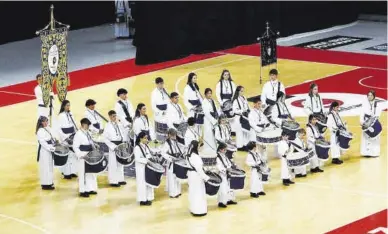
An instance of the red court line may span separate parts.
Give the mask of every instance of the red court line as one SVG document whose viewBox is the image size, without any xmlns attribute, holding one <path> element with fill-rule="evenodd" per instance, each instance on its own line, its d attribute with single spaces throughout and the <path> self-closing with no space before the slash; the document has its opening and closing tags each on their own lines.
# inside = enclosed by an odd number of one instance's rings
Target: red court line
<svg viewBox="0 0 388 234">
<path fill-rule="evenodd" d="M 387 209 L 384 210 L 366 217 L 334 230 L 326 233 L 327 234 L 365 234 L 369 233 L 373 230 L 375 230 L 378 228 L 387 228 Z M 381 234 L 386 233 L 381 231 L 376 231 L 375 234 Z"/>
</svg>

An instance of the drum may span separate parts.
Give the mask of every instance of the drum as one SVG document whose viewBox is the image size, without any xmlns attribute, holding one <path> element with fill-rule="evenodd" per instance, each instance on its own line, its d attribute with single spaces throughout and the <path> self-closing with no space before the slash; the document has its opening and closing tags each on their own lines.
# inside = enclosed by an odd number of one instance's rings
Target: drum
<svg viewBox="0 0 388 234">
<path fill-rule="evenodd" d="M 309 164 L 309 157 L 307 153 L 305 152 L 298 152 L 296 153 L 292 153 L 292 154 L 287 156 L 287 164 L 289 168 L 296 168 L 304 166 L 308 164 Z"/>
<path fill-rule="evenodd" d="M 150 161 L 149 160 L 145 168 L 145 180 L 148 185 L 155 188 L 159 187 L 159 186 L 161 182 L 161 177 L 165 171 L 164 167 L 161 165 L 157 163 Z"/>
<path fill-rule="evenodd" d="M 67 137 L 65 141 L 67 142 L 69 146 L 72 146 L 73 145 L 73 141 L 75 134 L 74 132 L 73 134 L 71 134 L 68 138 Z"/>
<path fill-rule="evenodd" d="M 85 173 L 99 173 L 105 170 L 108 164 L 107 161 L 106 157 L 104 157 L 104 153 L 101 151 L 97 149 L 94 150 L 88 153 L 84 160 L 85 160 Z"/>
<path fill-rule="evenodd" d="M 226 142 L 228 152 L 229 151 L 235 152 L 237 151 L 237 147 L 235 142 L 231 140 L 227 141 L 229 142 Z"/>
<path fill-rule="evenodd" d="M 204 115 L 203 110 L 201 105 L 199 105 L 194 108 L 193 107 L 194 116 L 196 120 L 196 124 L 200 125 L 204 124 Z"/>
<path fill-rule="evenodd" d="M 190 168 L 186 160 L 185 159 L 181 159 L 179 160 L 174 162 L 173 168 L 173 172 L 176 176 L 177 178 L 181 179 L 185 179 L 189 178 L 187 176 L 188 169 Z"/>
<path fill-rule="evenodd" d="M 221 109 L 225 115 L 229 118 L 233 118 L 234 116 L 233 108 L 233 104 L 232 101 L 228 100 L 224 102 L 221 108 Z"/>
<path fill-rule="evenodd" d="M 244 188 L 244 184 L 246 175 L 245 171 L 239 169 L 235 169 L 231 168 L 227 170 L 227 176 L 229 180 L 230 188 L 231 189 L 235 190 L 239 190 Z"/>
<path fill-rule="evenodd" d="M 68 156 L 70 152 L 70 150 L 68 146 L 61 144 L 57 144 L 59 145 L 55 145 L 55 150 L 56 151 L 52 152 L 54 163 L 55 166 L 62 166 L 66 164 L 68 159 Z"/>
<path fill-rule="evenodd" d="M 133 149 L 133 147 L 131 144 L 131 143 L 124 142 L 124 143 L 119 144 L 115 149 L 116 160 L 121 164 L 125 166 L 129 166 L 133 164 L 135 160 Z"/>
<path fill-rule="evenodd" d="M 314 157 L 315 154 L 313 149 L 309 149 L 305 152 L 308 154 L 308 158 L 310 159 Z"/>
<path fill-rule="evenodd" d="M 210 177 L 208 181 L 205 182 L 205 186 L 206 194 L 210 196 L 213 196 L 217 194 L 221 183 L 222 182 L 222 178 L 217 174 L 213 172 L 209 171 L 207 171 L 204 173 Z"/>
<path fill-rule="evenodd" d="M 318 121 L 317 122 L 317 126 L 320 133 L 323 134 L 327 129 L 327 117 L 326 117 L 322 114 L 314 114 Z"/>
<path fill-rule="evenodd" d="M 286 132 L 289 136 L 288 140 L 294 140 L 296 139 L 296 135 L 298 131 L 300 128 L 300 124 L 294 121 L 290 120 L 288 121 L 284 121 L 282 124 L 282 130 Z"/>
<path fill-rule="evenodd" d="M 109 149 L 107 145 L 103 142 L 103 136 L 100 134 L 92 134 L 92 138 L 94 143 L 100 150 L 106 154 L 108 154 L 109 153 Z"/>
<path fill-rule="evenodd" d="M 250 124 L 249 119 L 245 116 L 240 116 L 240 123 L 243 131 L 248 132 L 250 132 L 251 127 Z"/>
<path fill-rule="evenodd" d="M 188 127 L 188 123 L 187 122 L 183 122 L 179 124 L 174 124 L 174 126 L 177 130 L 177 140 L 181 145 L 185 145 L 184 138 L 186 132 Z"/>
<path fill-rule="evenodd" d="M 362 126 L 362 130 L 372 139 L 378 136 L 379 136 L 382 131 L 382 126 L 377 117 L 372 117 L 365 121 L 365 122 Z M 369 131 L 369 128 L 372 127 L 374 131 L 373 132 Z"/>
<path fill-rule="evenodd" d="M 338 139 L 339 143 L 339 147 L 343 150 L 345 150 L 349 149 L 350 145 L 349 144 L 350 140 L 354 139 L 353 138 L 353 134 L 345 130 L 341 129 L 339 131 Z"/>
<path fill-rule="evenodd" d="M 258 144 L 267 145 L 272 145 L 277 143 L 281 141 L 282 137 L 281 136 L 282 130 L 278 128 L 275 129 L 266 131 L 264 131 L 256 134 L 256 140 Z"/>
<path fill-rule="evenodd" d="M 315 142 L 315 151 L 317 155 L 318 158 L 323 161 L 327 161 L 329 157 L 330 144 L 331 143 L 322 139 L 317 139 Z"/>
<path fill-rule="evenodd" d="M 216 166 L 217 162 L 217 159 L 216 161 L 217 157 L 215 156 L 211 157 L 207 157 L 201 156 L 203 163 L 204 167 L 212 167 Z"/>
<path fill-rule="evenodd" d="M 167 138 L 168 126 L 166 123 L 162 123 L 155 121 L 156 140 L 160 142 L 165 142 Z"/>
</svg>

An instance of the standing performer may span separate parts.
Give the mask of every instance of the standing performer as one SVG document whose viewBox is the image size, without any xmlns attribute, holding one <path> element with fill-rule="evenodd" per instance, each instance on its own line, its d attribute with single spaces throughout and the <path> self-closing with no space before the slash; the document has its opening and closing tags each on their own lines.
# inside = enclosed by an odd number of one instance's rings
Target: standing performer
<svg viewBox="0 0 388 234">
<path fill-rule="evenodd" d="M 228 100 L 231 101 L 233 97 L 234 91 L 235 89 L 236 91 L 236 86 L 232 79 L 232 78 L 229 71 L 225 69 L 225 70 L 222 71 L 220 79 L 216 86 L 216 96 L 220 106 L 222 106 L 224 102 Z"/>
<path fill-rule="evenodd" d="M 216 164 L 219 171 L 220 171 L 220 175 L 222 179 L 218 193 L 218 198 L 217 196 L 218 203 L 218 207 L 222 208 L 226 208 L 228 204 L 229 205 L 234 205 L 238 203 L 235 200 L 234 192 L 230 187 L 229 180 L 228 182 L 227 170 L 231 168 L 232 168 L 233 164 L 230 160 L 226 155 L 227 149 L 227 145 L 223 143 L 220 143 L 217 149 L 217 158 L 216 160 L 217 164 Z"/>
<path fill-rule="evenodd" d="M 202 105 L 200 104 L 203 102 L 203 98 L 199 90 L 199 87 L 197 83 L 197 75 L 193 72 L 188 75 L 187 85 L 184 89 L 184 105 L 186 106 L 187 110 L 187 115 L 190 117 L 195 117 L 198 130 L 201 134 L 202 135 L 201 127 L 204 123 L 204 117 L 202 113 L 198 113 L 195 109 Z"/>
<path fill-rule="evenodd" d="M 168 132 L 168 138 L 164 144 L 161 151 L 162 155 L 162 157 L 166 159 L 168 163 L 167 166 L 167 180 L 168 186 L 167 184 L 168 191 L 170 198 L 177 198 L 182 195 L 181 194 L 181 185 L 180 181 L 176 176 L 174 173 L 174 161 L 178 159 L 183 157 L 183 155 L 177 143 L 176 138 L 177 132 L 173 129 L 169 129 Z"/>
<path fill-rule="evenodd" d="M 109 147 L 108 170 L 108 178 L 110 186 L 115 187 L 119 187 L 126 184 L 124 177 L 124 169 L 123 165 L 117 162 L 115 150 L 118 145 L 124 142 L 128 142 L 128 136 L 124 134 L 125 131 L 123 125 L 117 120 L 116 111 L 112 110 L 108 112 L 110 120 L 106 125 L 103 135 L 104 137 L 104 143 Z"/>
<path fill-rule="evenodd" d="M 85 160 L 84 160 L 88 153 L 92 151 L 94 147 L 94 144 L 91 137 L 89 133 L 89 127 L 92 123 L 86 118 L 81 119 L 81 129 L 78 130 L 74 137 L 74 141 L 73 146 L 75 153 L 78 159 L 79 191 L 81 197 L 89 197 L 89 195 L 93 195 L 97 194 L 97 187 L 98 189 L 97 180 L 97 176 L 93 173 L 85 173 Z"/>
<path fill-rule="evenodd" d="M 291 176 L 290 171 L 287 164 L 287 156 L 291 155 L 293 153 L 294 149 L 293 145 L 288 141 L 288 137 L 289 137 L 285 131 L 283 131 L 282 134 L 282 139 L 278 144 L 278 155 L 282 155 L 281 160 L 281 177 L 284 186 L 290 186 L 288 185 L 296 183 L 292 181 L 291 180 Z"/>
<path fill-rule="evenodd" d="M 204 173 L 203 168 L 203 162 L 201 158 L 198 153 L 199 143 L 198 141 L 192 141 L 189 147 L 187 155 L 187 161 L 191 168 L 188 170 L 189 200 L 189 210 L 193 216 L 205 216 L 207 213 L 207 198 L 205 186 L 205 182 L 209 180 L 209 176 Z"/>
<path fill-rule="evenodd" d="M 267 82 L 263 85 L 261 97 L 262 103 L 265 105 L 271 106 L 275 105 L 279 93 L 284 93 L 282 94 L 286 95 L 284 85 L 279 81 L 278 80 L 278 71 L 275 69 L 271 69 L 269 73 L 270 79 L 271 80 Z"/>
<path fill-rule="evenodd" d="M 262 110 L 262 103 L 259 94 L 259 96 L 253 99 L 254 106 L 252 111 L 250 111 L 248 117 L 251 128 L 250 137 L 250 141 L 256 142 L 256 134 L 263 131 L 270 126 L 270 124 L 267 118 L 264 114 Z"/>
<path fill-rule="evenodd" d="M 38 120 L 36 128 L 36 133 L 39 145 L 38 150 L 37 160 L 39 165 L 39 169 L 40 183 L 43 190 L 55 190 L 54 184 L 54 180 L 53 165 L 54 165 L 52 153 L 50 153 L 55 151 L 55 141 L 52 135 L 51 130 L 48 126 L 48 118 L 42 115 Z"/>
<path fill-rule="evenodd" d="M 182 108 L 179 104 L 179 97 L 178 93 L 174 92 L 172 92 L 170 96 L 170 98 L 171 102 L 168 104 L 167 109 L 167 123 L 168 127 L 177 130 L 178 134 L 177 136 L 178 142 L 180 142 L 183 146 L 184 144 L 184 139 L 179 139 L 184 137 L 185 136 L 180 136 L 179 129 L 177 129 L 178 125 L 179 125 L 186 121 L 186 118 L 182 110 Z"/>
<path fill-rule="evenodd" d="M 41 86 L 43 81 L 43 78 L 41 74 L 39 74 L 35 76 L 38 84 L 35 88 L 34 91 L 38 106 L 38 118 L 41 116 L 49 117 L 50 113 L 50 106 L 48 107 L 45 106 L 43 101 L 43 97 L 42 88 Z M 50 104 L 52 109 L 51 111 L 53 111 L 53 107 L 52 106 L 54 97 L 54 93 L 52 92 L 50 92 Z"/>
<path fill-rule="evenodd" d="M 119 98 L 115 105 L 115 109 L 118 118 L 123 125 L 125 130 L 125 134 L 128 135 L 130 130 L 132 129 L 133 118 L 134 114 L 133 108 L 131 103 L 128 99 L 127 94 L 128 93 L 126 89 L 121 88 L 117 91 L 117 95 Z"/>
<path fill-rule="evenodd" d="M 58 117 L 58 133 L 60 142 L 64 144 L 69 146 L 71 151 L 68 157 L 67 163 L 60 169 L 65 179 L 70 179 L 78 176 L 76 175 L 77 169 L 77 161 L 76 157 L 74 153 L 73 144 L 73 138 L 76 132 L 77 128 L 75 121 L 71 112 L 70 111 L 70 103 L 68 100 L 64 100 L 61 105 Z"/>
<path fill-rule="evenodd" d="M 89 119 L 90 123 L 91 121 L 90 131 L 94 134 L 102 134 L 103 132 L 103 125 L 101 116 L 95 111 L 95 107 L 96 103 L 93 99 L 88 99 L 85 104 L 86 108 L 85 114 L 85 118 Z"/>
<path fill-rule="evenodd" d="M 331 103 L 331 104 L 328 117 L 327 126 L 330 131 L 331 136 L 330 137 L 330 142 L 331 146 L 330 151 L 331 151 L 332 163 L 335 164 L 342 164 L 343 162 L 344 161 L 340 160 L 341 152 L 338 139 L 339 131 L 341 129 L 346 129 L 345 125 L 342 121 L 338 113 L 339 109 L 339 103 L 335 101 Z"/>
<path fill-rule="evenodd" d="M 129 25 L 129 21 L 132 20 L 131 9 L 129 5 L 129 2 L 124 0 L 115 0 L 116 19 L 115 28 L 115 37 L 119 39 L 125 38 L 129 38 L 134 35 L 130 35 Z"/>
<path fill-rule="evenodd" d="M 375 98 L 376 98 L 375 92 L 376 91 L 372 90 L 368 92 L 367 96 L 367 100 L 363 103 L 360 118 L 360 124 L 363 125 L 370 118 L 377 117 L 377 118 L 376 122 L 380 116 L 381 112 L 381 108 L 378 108 L 377 103 Z M 378 157 L 380 153 L 380 134 L 373 138 L 367 135 L 365 131 L 362 131 L 361 146 L 361 155 L 365 157 Z M 375 131 L 372 126 L 367 129 L 371 132 Z"/>
<path fill-rule="evenodd" d="M 313 83 L 310 85 L 310 89 L 307 97 L 304 104 L 304 109 L 308 117 L 309 116 L 313 114 L 319 114 L 323 115 L 324 113 L 324 108 L 322 100 L 319 94 L 318 93 L 318 88 L 317 84 Z"/>
<path fill-rule="evenodd" d="M 260 194 L 261 195 L 263 196 L 267 194 L 264 192 L 264 188 L 262 180 L 262 176 L 260 174 L 259 170 L 259 166 L 265 163 L 267 163 L 260 156 L 257 151 L 257 147 L 256 142 L 252 141 L 250 142 L 249 142 L 247 146 L 248 154 L 246 160 L 246 164 L 251 167 L 250 194 L 251 197 L 258 198 Z"/>
<path fill-rule="evenodd" d="M 310 163 L 311 173 L 323 172 L 325 171 L 319 168 L 319 167 L 321 163 L 321 166 L 325 165 L 318 159 L 315 147 L 315 141 L 318 139 L 324 138 L 323 137 L 319 131 L 317 125 L 317 119 L 314 115 L 310 115 L 309 118 L 309 123 L 305 126 L 307 126 L 307 140 L 308 148 L 312 148 L 314 152 L 314 156 L 310 159 Z"/>
<path fill-rule="evenodd" d="M 292 118 L 288 109 L 285 103 L 285 95 L 282 93 L 281 92 L 278 96 L 277 102 L 272 107 L 270 119 L 277 127 L 281 127 L 284 120 L 292 120 Z"/>
<path fill-rule="evenodd" d="M 203 147 L 203 151 L 207 153 L 216 153 L 216 147 L 217 149 L 214 133 L 214 129 L 218 122 L 217 120 L 219 116 L 214 100 L 212 98 L 212 91 L 210 88 L 206 88 L 205 91 L 205 97 L 206 97 L 202 104 L 203 111 L 205 116 L 204 127 L 204 133 L 203 138 L 205 143 Z"/>
<path fill-rule="evenodd" d="M 215 138 L 219 145 L 221 143 L 226 143 L 230 141 L 231 139 L 231 130 L 228 124 L 226 115 L 222 114 L 219 117 L 218 121 L 218 125 L 215 128 Z"/>
<path fill-rule="evenodd" d="M 166 122 L 168 121 L 166 120 L 167 104 L 169 103 L 170 99 L 169 95 L 164 87 L 164 83 L 163 78 L 159 77 L 155 79 L 156 87 L 152 92 L 151 95 L 151 103 L 154 116 L 156 135 L 159 132 L 167 131 L 168 128 Z"/>
<path fill-rule="evenodd" d="M 155 139 L 154 135 L 154 131 L 152 126 L 150 125 L 148 117 L 146 113 L 146 108 L 145 104 L 141 103 L 140 102 L 137 106 L 134 119 L 133 128 L 135 135 L 135 139 L 139 134 L 140 132 L 144 132 L 149 136 L 149 140 L 153 140 Z"/>
<path fill-rule="evenodd" d="M 305 129 L 302 128 L 298 130 L 297 137 L 292 142 L 292 143 L 294 147 L 294 153 L 301 152 L 306 152 L 307 150 L 307 144 L 305 144 L 304 139 L 306 135 L 306 133 Z M 307 168 L 306 170 L 307 165 L 303 165 L 305 166 L 301 166 L 294 169 L 296 179 L 297 178 L 306 177 L 307 175 Z M 317 163 L 317 160 L 315 160 L 314 163 Z M 314 168 L 316 167 L 311 167 Z"/>
<path fill-rule="evenodd" d="M 188 124 L 188 128 L 186 132 L 184 138 L 185 136 L 185 147 L 188 148 L 192 141 L 200 141 L 200 136 L 198 132 L 196 131 L 198 130 L 195 125 L 196 123 L 195 118 L 193 117 L 189 117 L 187 121 Z"/>
<path fill-rule="evenodd" d="M 136 177 L 137 199 L 141 206 L 150 206 L 154 198 L 154 188 L 146 184 L 145 175 L 145 168 L 149 159 L 152 157 L 151 152 L 148 146 L 148 135 L 144 132 L 140 132 L 136 139 L 136 145 L 134 151 L 135 159 Z"/>
<path fill-rule="evenodd" d="M 244 96 L 244 87 L 242 86 L 238 86 L 234 94 L 233 101 L 233 110 L 236 115 L 235 118 L 234 125 L 235 123 L 236 137 L 236 144 L 238 148 L 239 151 L 246 151 L 246 146 L 248 143 L 250 139 L 250 133 L 251 129 L 248 118 L 248 115 L 250 111 L 249 106 L 247 100 Z"/>
</svg>

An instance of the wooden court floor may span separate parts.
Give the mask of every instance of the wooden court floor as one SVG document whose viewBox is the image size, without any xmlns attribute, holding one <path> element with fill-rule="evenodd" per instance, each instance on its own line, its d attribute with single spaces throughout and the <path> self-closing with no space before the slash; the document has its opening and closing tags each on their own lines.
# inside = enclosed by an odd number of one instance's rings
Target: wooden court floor
<svg viewBox="0 0 388 234">
<path fill-rule="evenodd" d="M 136 187 L 134 179 L 127 179 L 128 185 L 123 188 L 109 188 L 105 174 L 100 175 L 98 179 L 99 186 L 98 195 L 87 199 L 78 198 L 77 182 L 63 180 L 57 169 L 55 173 L 55 191 L 42 191 L 39 184 L 36 157 L 37 146 L 34 134 L 36 115 L 36 101 L 29 101 L 11 106 L 0 108 L 0 120 L 2 124 L 0 135 L 1 158 L 0 171 L 0 233 L 32 234 L 37 233 L 91 233 L 95 234 L 112 233 L 180 233 L 196 234 L 201 233 L 310 233 L 323 233 L 381 210 L 387 208 L 387 137 L 385 129 L 382 135 L 381 157 L 373 159 L 360 158 L 359 151 L 361 133 L 357 117 L 345 117 L 355 137 L 350 148 L 344 156 L 344 164 L 336 166 L 326 163 L 324 173 L 310 175 L 306 178 L 296 179 L 295 186 L 283 187 L 280 180 L 280 161 L 269 154 L 272 171 L 270 184 L 265 185 L 266 196 L 255 199 L 249 197 L 249 169 L 244 165 L 246 153 L 237 153 L 236 162 L 248 172 L 245 189 L 236 193 L 239 204 L 222 210 L 217 207 L 216 197 L 208 197 L 209 214 L 201 218 L 194 218 L 189 214 L 188 207 L 187 184 L 183 184 L 183 195 L 178 199 L 170 199 L 164 190 L 164 178 L 161 187 L 156 190 L 156 199 L 151 207 L 140 207 L 136 202 Z M 258 78 L 259 71 L 258 58 L 239 55 L 226 55 L 213 58 L 73 91 L 67 95 L 72 104 L 71 109 L 78 123 L 83 114 L 85 99 L 90 98 L 96 99 L 98 110 L 105 115 L 114 106 L 117 88 L 125 87 L 129 92 L 129 97 L 135 107 L 140 101 L 150 106 L 150 94 L 154 86 L 154 78 L 160 76 L 164 78 L 169 93 L 176 88 L 182 93 L 187 74 L 193 70 L 197 73 L 201 90 L 210 87 L 214 89 L 223 68 L 229 69 L 235 82 L 246 87 L 246 97 L 259 94 L 261 89 Z M 307 80 L 313 80 L 354 69 L 356 67 L 287 60 L 280 60 L 278 65 L 281 73 L 280 78 L 286 86 L 297 85 Z M 382 124 L 386 128 L 386 111 L 381 116 Z M 304 121 L 304 117 L 297 120 Z"/>
</svg>

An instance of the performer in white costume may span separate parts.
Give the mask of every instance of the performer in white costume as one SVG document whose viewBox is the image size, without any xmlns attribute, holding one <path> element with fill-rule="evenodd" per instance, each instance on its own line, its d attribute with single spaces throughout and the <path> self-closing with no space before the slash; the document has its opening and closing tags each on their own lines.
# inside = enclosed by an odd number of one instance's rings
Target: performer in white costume
<svg viewBox="0 0 388 234">
<path fill-rule="evenodd" d="M 44 104 L 43 99 L 42 87 L 41 86 L 43 82 L 43 78 L 41 74 L 37 74 L 36 79 L 38 84 L 34 89 L 35 96 L 37 101 L 38 108 L 37 117 L 44 116 L 48 118 L 50 114 L 50 106 L 46 107 Z M 54 96 L 54 92 L 50 92 L 51 103 L 49 104 L 53 105 Z M 52 112 L 54 111 L 52 105 Z"/>
<path fill-rule="evenodd" d="M 205 216 L 207 213 L 207 196 L 205 186 L 205 182 L 209 180 L 209 176 L 206 175 L 203 169 L 203 162 L 201 158 L 198 153 L 199 143 L 198 141 L 192 141 L 188 150 L 187 159 L 188 163 L 191 168 L 188 172 L 189 197 L 189 210 L 193 216 Z"/>
<path fill-rule="evenodd" d="M 339 110 L 339 103 L 335 101 L 333 103 L 332 101 L 330 108 L 327 122 L 327 126 L 330 131 L 330 142 L 331 148 L 330 148 L 332 160 L 333 165 L 334 164 L 341 164 L 344 162 L 340 159 L 341 153 L 341 149 L 339 145 L 338 138 L 339 130 L 342 129 L 346 129 L 346 123 L 342 122 L 338 112 Z"/>
<path fill-rule="evenodd" d="M 285 88 L 283 84 L 278 80 L 278 71 L 275 69 L 271 69 L 269 73 L 270 79 L 270 81 L 266 82 L 263 86 L 262 91 L 261 98 L 263 105 L 274 106 L 277 100 L 278 94 L 278 93 L 282 92 L 285 96 Z"/>
<path fill-rule="evenodd" d="M 148 146 L 148 135 L 144 132 L 140 132 L 138 136 L 136 141 L 136 145 L 134 151 L 135 158 L 136 178 L 137 200 L 141 206 L 147 206 L 151 205 L 154 198 L 154 188 L 146 184 L 145 177 L 145 168 L 149 159 L 152 157 L 151 152 Z"/>
<path fill-rule="evenodd" d="M 310 89 L 308 95 L 305 100 L 304 107 L 305 113 L 309 116 L 313 114 L 324 114 L 324 107 L 323 102 L 318 92 L 318 88 L 317 84 L 313 83 L 310 85 Z"/>
<path fill-rule="evenodd" d="M 196 125 L 198 128 L 198 132 L 202 134 L 201 126 L 204 124 L 204 115 L 195 111 L 195 108 L 198 108 L 199 105 L 200 107 L 203 101 L 203 98 L 200 92 L 199 87 L 197 83 L 197 76 L 196 74 L 192 72 L 193 73 L 189 73 L 188 77 L 187 84 L 184 89 L 184 104 L 187 110 L 187 113 L 188 117 L 195 117 L 196 121 Z"/>
<path fill-rule="evenodd" d="M 226 208 L 228 204 L 229 205 L 234 205 L 238 203 L 235 201 L 235 197 L 234 192 L 230 187 L 230 184 L 228 179 L 227 172 L 228 169 L 232 168 L 233 164 L 231 160 L 226 156 L 227 149 L 227 145 L 223 143 L 220 143 L 217 149 L 217 155 L 216 164 L 219 171 L 222 179 L 218 193 L 218 198 L 217 196 L 218 203 L 218 207 L 222 208 Z"/>
<path fill-rule="evenodd" d="M 118 38 L 129 38 L 134 35 L 132 35 L 132 31 L 133 31 L 129 26 L 130 21 L 132 21 L 132 12 L 128 1 L 122 0 L 115 0 L 116 19 L 115 28 L 115 37 Z"/>
<path fill-rule="evenodd" d="M 86 110 L 84 115 L 91 123 L 89 130 L 90 130 L 92 134 L 102 134 L 104 130 L 103 129 L 103 121 L 100 115 L 95 109 L 96 102 L 94 100 L 90 99 L 88 99 L 85 104 Z"/>
<path fill-rule="evenodd" d="M 36 133 L 39 145 L 38 150 L 37 160 L 39 165 L 39 171 L 40 183 L 43 190 L 55 190 L 54 184 L 54 180 L 53 165 L 54 165 L 52 153 L 55 151 L 55 140 L 52 135 L 51 130 L 48 126 L 48 117 L 42 116 L 37 120 Z"/>
<path fill-rule="evenodd" d="M 381 108 L 377 105 L 375 92 L 376 91 L 372 90 L 367 93 L 367 98 L 362 105 L 362 108 L 360 116 L 360 124 L 363 125 L 365 121 L 372 117 L 376 117 L 379 118 L 381 113 Z M 378 157 L 380 154 L 380 135 L 379 135 L 374 138 L 369 137 L 363 130 L 362 134 L 361 143 L 361 155 L 365 157 Z M 370 131 L 374 131 L 374 130 L 371 126 L 369 129 Z"/>
<path fill-rule="evenodd" d="M 117 95 L 119 98 L 115 105 L 115 110 L 118 118 L 123 125 L 125 130 L 125 133 L 127 136 L 132 128 L 134 113 L 133 107 L 127 96 L 128 93 L 126 89 L 121 88 L 117 91 Z"/>
<path fill-rule="evenodd" d="M 291 175 L 287 162 L 287 157 L 293 153 L 294 149 L 293 145 L 288 141 L 288 137 L 289 137 L 285 131 L 283 131 L 282 134 L 282 139 L 278 144 L 278 154 L 281 155 L 281 177 L 284 186 L 289 186 L 290 184 L 294 184 L 294 183 L 291 179 Z"/>
<path fill-rule="evenodd" d="M 182 145 L 185 145 L 185 140 L 180 138 L 185 136 L 179 136 L 179 132 L 177 128 L 179 124 L 180 124 L 186 121 L 186 116 L 184 115 L 182 107 L 179 104 L 179 97 L 178 93 L 174 92 L 173 91 L 170 95 L 170 102 L 167 106 L 167 115 L 166 115 L 168 127 L 177 130 L 178 133 L 177 138 L 178 142 Z"/>
<path fill-rule="evenodd" d="M 229 71 L 225 69 L 225 70 L 222 71 L 220 79 L 216 86 L 216 95 L 219 105 L 222 106 L 224 102 L 228 100 L 231 101 L 233 97 L 234 91 L 235 91 L 237 87 L 233 81 Z"/>
<path fill-rule="evenodd" d="M 79 179 L 78 177 L 79 185 L 79 195 L 82 197 L 89 197 L 89 195 L 93 195 L 97 194 L 98 185 L 97 184 L 97 175 L 93 173 L 85 173 L 85 162 L 84 158 L 89 152 L 93 150 L 94 144 L 91 137 L 89 133 L 89 127 L 91 123 L 88 119 L 84 118 L 81 121 L 81 128 L 77 132 L 74 137 L 73 148 L 78 159 L 78 171 Z"/>
<path fill-rule="evenodd" d="M 250 111 L 249 106 L 247 100 L 244 96 L 244 87 L 242 86 L 238 86 L 234 94 L 233 101 L 233 110 L 236 115 L 235 118 L 234 123 L 235 127 L 234 128 L 236 132 L 236 144 L 238 148 L 238 150 L 242 151 L 246 151 L 246 146 L 250 140 L 250 132 L 251 128 L 249 124 L 249 122 L 248 115 Z"/>
<path fill-rule="evenodd" d="M 104 143 L 109 147 L 108 170 L 108 178 L 110 186 L 115 187 L 119 187 L 126 184 L 124 177 L 124 169 L 123 165 L 118 162 L 116 158 L 115 150 L 118 145 L 124 142 L 128 142 L 128 136 L 124 134 L 125 131 L 123 125 L 117 119 L 116 111 L 112 110 L 108 112 L 110 121 L 106 124 L 103 135 L 104 139 Z"/>
<path fill-rule="evenodd" d="M 150 124 L 147 114 L 146 115 L 147 110 L 145 104 L 141 103 L 140 102 L 137 106 L 134 119 L 133 128 L 135 135 L 135 139 L 139 134 L 140 132 L 144 132 L 149 136 L 149 140 L 155 140 L 154 129 L 152 125 L 153 124 Z"/>
<path fill-rule="evenodd" d="M 67 163 L 63 166 L 60 169 L 65 179 L 70 179 L 76 177 L 77 167 L 77 159 L 75 155 L 75 152 L 73 148 L 73 138 L 76 132 L 77 128 L 75 120 L 70 110 L 70 103 L 68 100 L 64 100 L 61 105 L 60 111 L 59 113 L 57 122 L 58 126 L 58 131 L 59 141 L 64 144 L 70 146 L 70 153 L 68 157 Z"/>
<path fill-rule="evenodd" d="M 314 115 L 310 115 L 309 118 L 309 122 L 306 126 L 307 143 L 308 147 L 308 148 L 313 149 L 315 155 L 310 159 L 310 168 L 311 173 L 324 172 L 324 170 L 320 169 L 319 166 L 323 166 L 325 164 L 319 160 L 316 153 L 315 145 L 315 141 L 318 139 L 323 139 L 322 135 L 319 131 L 317 125 L 317 119 Z"/>
<path fill-rule="evenodd" d="M 253 98 L 254 107 L 249 113 L 248 117 L 251 128 L 250 137 L 250 141 L 252 141 L 256 142 L 256 134 L 264 131 L 270 127 L 271 125 L 269 121 L 265 115 L 262 109 L 262 103 L 260 97 L 260 96 Z"/>
<path fill-rule="evenodd" d="M 167 121 L 166 117 L 167 109 L 167 105 L 170 101 L 170 99 L 169 95 L 164 87 L 164 83 L 163 78 L 159 77 L 155 79 L 156 87 L 152 92 L 151 95 L 151 106 L 153 111 L 155 124 L 155 130 L 159 128 L 167 130 L 168 127 L 166 125 Z"/>
<path fill-rule="evenodd" d="M 185 134 L 185 146 L 187 150 L 192 141 L 200 141 L 200 136 L 198 132 L 196 131 L 198 130 L 196 126 L 195 125 L 195 118 L 193 117 L 189 117 L 187 121 L 188 125 L 188 128 Z"/>
<path fill-rule="evenodd" d="M 247 146 L 248 154 L 246 160 L 246 164 L 251 167 L 250 191 L 250 196 L 256 198 L 257 198 L 261 195 L 263 196 L 267 194 L 264 192 L 264 188 L 260 173 L 258 170 L 258 168 L 261 164 L 266 163 L 262 157 L 260 157 L 260 155 L 257 150 L 257 145 L 254 141 L 250 141 Z"/>
<path fill-rule="evenodd" d="M 203 137 L 204 141 L 203 151 L 204 153 L 215 154 L 216 152 L 217 147 L 215 138 L 214 133 L 214 129 L 218 122 L 219 113 L 215 104 L 215 102 L 212 98 L 212 91 L 210 88 L 206 88 L 205 91 L 205 99 L 202 104 L 203 112 L 205 116 L 204 125 L 204 133 Z"/>
</svg>

